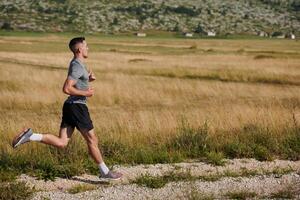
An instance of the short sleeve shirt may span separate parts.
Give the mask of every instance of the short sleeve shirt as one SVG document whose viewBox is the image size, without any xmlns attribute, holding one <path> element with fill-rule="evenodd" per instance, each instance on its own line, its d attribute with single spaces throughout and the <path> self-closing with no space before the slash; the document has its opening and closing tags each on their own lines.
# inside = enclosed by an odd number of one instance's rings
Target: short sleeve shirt
<svg viewBox="0 0 300 200">
<path fill-rule="evenodd" d="M 88 89 L 89 75 L 87 70 L 84 64 L 77 59 L 73 59 L 70 63 L 68 73 L 68 79 L 71 79 L 76 81 L 75 88 L 81 90 L 86 90 Z M 84 96 L 74 96 L 70 95 L 66 101 L 68 103 L 81 103 L 86 104 L 86 97 Z"/>
</svg>

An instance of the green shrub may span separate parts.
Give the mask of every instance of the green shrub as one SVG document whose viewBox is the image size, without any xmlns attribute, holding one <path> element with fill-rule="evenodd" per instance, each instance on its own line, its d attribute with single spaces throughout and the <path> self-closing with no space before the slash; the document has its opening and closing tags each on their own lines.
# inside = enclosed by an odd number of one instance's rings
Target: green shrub
<svg viewBox="0 0 300 200">
<path fill-rule="evenodd" d="M 15 180 L 17 175 L 19 175 L 13 170 L 0 170 L 0 183 L 3 182 L 8 182 L 13 181 Z"/>
<path fill-rule="evenodd" d="M 136 146 L 136 147 L 127 152 L 128 153 L 127 157 L 129 162 L 133 163 L 134 164 L 142 164 L 142 163 L 146 164 L 163 163 L 181 162 L 183 159 L 179 153 L 175 151 L 170 151 L 164 147 L 160 146 L 154 146 L 150 147 L 144 146 Z"/>
<path fill-rule="evenodd" d="M 171 182 L 186 181 L 193 181 L 201 178 L 203 177 L 193 177 L 189 171 L 188 172 L 184 172 L 178 173 L 170 172 L 162 176 L 151 176 L 148 174 L 140 176 L 140 177 L 133 181 L 132 182 L 142 186 L 145 186 L 151 188 L 159 188 L 164 187 L 167 183 Z"/>
<path fill-rule="evenodd" d="M 270 151 L 264 146 L 260 145 L 256 145 L 254 148 L 254 156 L 257 160 L 261 161 L 272 160 L 272 157 Z"/>
<path fill-rule="evenodd" d="M 123 157 L 126 152 L 128 151 L 128 147 L 127 147 L 123 144 L 113 139 L 108 139 L 101 142 L 100 146 L 102 150 L 103 156 L 108 157 L 108 158 L 111 157 L 115 158 L 119 157 Z"/>
<path fill-rule="evenodd" d="M 208 140 L 208 127 L 206 123 L 201 127 L 195 128 L 191 127 L 188 122 L 183 120 L 182 123 L 181 127 L 179 127 L 177 135 L 175 137 L 168 146 L 177 150 L 184 153 L 187 157 L 192 158 L 198 158 L 205 155 L 206 150 L 207 152 Z"/>
<path fill-rule="evenodd" d="M 208 163 L 210 163 L 214 165 L 221 166 L 225 165 L 224 154 L 221 152 L 217 152 L 213 151 L 208 153 L 207 152 L 206 156 Z"/>
<path fill-rule="evenodd" d="M 46 161 L 45 162 L 41 162 L 37 164 L 36 169 L 34 170 L 37 177 L 37 178 L 45 180 L 49 180 L 54 181 L 58 174 L 57 170 L 55 169 L 54 164 Z"/>
<path fill-rule="evenodd" d="M 267 128 L 263 128 L 252 124 L 248 124 L 241 129 L 234 133 L 234 137 L 230 138 L 228 142 L 224 144 L 223 149 L 225 155 L 231 158 L 241 158 L 245 157 L 248 158 L 252 157 L 262 161 L 265 160 L 272 160 L 275 154 L 276 156 L 280 150 L 281 147 L 280 142 L 280 137 L 276 136 Z"/>
<path fill-rule="evenodd" d="M 32 195 L 34 191 L 34 190 L 30 188 L 23 182 L 6 182 L 0 184 L 0 200 L 22 200 L 29 199 Z"/>
<path fill-rule="evenodd" d="M 74 194 L 88 191 L 94 190 L 97 188 L 93 185 L 81 184 L 79 184 L 72 187 L 73 188 L 68 189 L 68 191 L 70 194 Z"/>
<path fill-rule="evenodd" d="M 230 158 L 248 158 L 253 156 L 253 153 L 251 147 L 244 143 L 242 143 L 238 141 L 232 141 L 229 143 L 224 145 L 224 154 Z"/>
<path fill-rule="evenodd" d="M 36 166 L 35 165 L 33 170 L 35 175 L 40 179 L 47 180 L 55 180 L 55 177 L 58 177 L 69 178 L 76 175 L 80 174 L 84 172 L 84 165 L 83 163 L 79 163 L 75 161 L 72 163 L 73 162 L 64 163 L 60 163 L 54 162 L 46 159 L 38 162 Z M 92 163 L 95 165 L 97 164 Z"/>
<path fill-rule="evenodd" d="M 141 186 L 145 186 L 151 188 L 160 188 L 165 186 L 168 182 L 168 180 L 163 177 L 154 177 L 147 174 L 146 175 L 142 175 L 142 176 L 138 178 L 134 181 L 132 182 L 134 183 Z"/>
<path fill-rule="evenodd" d="M 300 158 L 300 128 L 296 128 L 291 131 L 287 131 L 286 135 L 287 135 L 283 143 L 283 149 L 282 151 L 287 159 L 295 160 L 299 160 Z"/>
</svg>

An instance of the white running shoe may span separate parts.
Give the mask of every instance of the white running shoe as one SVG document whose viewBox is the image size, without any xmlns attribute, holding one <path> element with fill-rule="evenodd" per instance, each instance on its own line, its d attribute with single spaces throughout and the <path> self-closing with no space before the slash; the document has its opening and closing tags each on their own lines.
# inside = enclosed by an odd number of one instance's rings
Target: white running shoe
<svg viewBox="0 0 300 200">
<path fill-rule="evenodd" d="M 17 136 L 14 139 L 12 143 L 13 148 L 15 148 L 20 145 L 30 141 L 30 137 L 33 133 L 31 128 L 29 128 L 23 131 Z"/>
</svg>

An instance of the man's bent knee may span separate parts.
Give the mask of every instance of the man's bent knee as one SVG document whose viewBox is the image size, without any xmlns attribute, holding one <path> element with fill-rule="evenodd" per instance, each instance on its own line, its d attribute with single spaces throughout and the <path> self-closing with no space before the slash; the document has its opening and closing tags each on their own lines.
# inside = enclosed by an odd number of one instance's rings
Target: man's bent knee
<svg viewBox="0 0 300 200">
<path fill-rule="evenodd" d="M 67 147 L 68 143 L 67 139 L 66 141 L 63 140 L 61 141 L 57 144 L 57 147 L 62 149 Z"/>
</svg>

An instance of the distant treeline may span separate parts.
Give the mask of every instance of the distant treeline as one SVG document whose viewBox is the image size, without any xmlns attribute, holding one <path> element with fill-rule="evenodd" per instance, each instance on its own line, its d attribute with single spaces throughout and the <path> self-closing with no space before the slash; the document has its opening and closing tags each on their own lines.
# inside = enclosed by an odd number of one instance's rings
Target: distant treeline
<svg viewBox="0 0 300 200">
<path fill-rule="evenodd" d="M 83 0 L 79 1 L 71 0 L 51 0 L 47 1 L 29 0 L 4 0 L 0 2 L 0 28 L 8 30 L 51 31 L 57 32 L 66 31 L 91 32 L 100 32 L 109 33 L 154 30 L 184 32 L 192 32 L 205 34 L 210 31 L 214 31 L 218 34 L 254 34 L 262 31 L 271 34 L 275 32 L 298 34 L 300 29 L 300 0 L 241 0 L 237 1 L 227 0 L 222 1 L 216 0 L 200 0 L 196 1 L 188 0 L 147 0 L 143 1 L 107 0 L 98 1 L 94 0 Z"/>
</svg>

